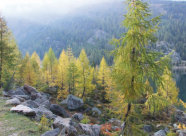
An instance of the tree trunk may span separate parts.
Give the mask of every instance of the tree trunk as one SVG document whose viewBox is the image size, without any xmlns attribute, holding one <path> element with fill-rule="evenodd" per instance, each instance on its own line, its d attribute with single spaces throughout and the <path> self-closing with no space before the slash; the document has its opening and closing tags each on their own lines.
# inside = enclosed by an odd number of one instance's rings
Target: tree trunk
<svg viewBox="0 0 186 136">
<path fill-rule="evenodd" d="M 121 136 L 124 136 L 124 134 L 127 122 L 126 124 L 126 122 L 128 117 L 131 110 L 131 103 L 128 103 L 127 113 L 125 115 L 124 121 L 124 125 L 122 127 Z"/>
</svg>

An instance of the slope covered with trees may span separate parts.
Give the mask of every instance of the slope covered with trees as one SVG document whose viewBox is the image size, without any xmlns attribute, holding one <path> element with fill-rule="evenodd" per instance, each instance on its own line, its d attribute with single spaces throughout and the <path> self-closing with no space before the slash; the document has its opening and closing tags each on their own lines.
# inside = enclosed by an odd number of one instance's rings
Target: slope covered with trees
<svg viewBox="0 0 186 136">
<path fill-rule="evenodd" d="M 46 23 L 42 22 L 48 22 L 44 20 L 39 23 L 34 22 L 22 19 L 8 19 L 9 25 L 15 35 L 16 39 L 18 42 L 19 47 L 23 54 L 26 54 L 26 50 L 27 51 L 32 54 L 35 50 L 42 59 L 46 51 L 51 47 L 52 47 L 57 57 L 59 57 L 61 49 L 66 49 L 71 46 L 73 53 L 77 57 L 83 47 L 86 51 L 91 65 L 98 64 L 101 60 L 103 54 L 109 65 L 111 64 L 113 59 L 107 51 L 113 49 L 113 46 L 108 46 L 111 38 L 115 37 L 119 37 L 124 29 L 121 25 L 121 21 L 125 18 L 122 16 L 124 10 L 126 13 L 126 9 L 123 3 L 117 1 L 110 3 L 104 3 L 100 5 L 94 5 L 91 7 L 85 7 L 75 12 L 73 12 L 67 16 L 59 16 L 57 20 L 53 20 Z M 185 11 L 186 2 L 164 1 L 157 1 L 153 0 L 155 1 L 150 1 L 150 5 L 152 12 L 154 16 L 161 15 L 161 21 L 160 25 L 161 29 L 159 29 L 158 34 L 159 41 L 165 41 L 173 45 L 172 49 L 173 48 L 181 55 L 182 59 L 185 59 L 185 31 L 183 31 L 185 28 L 185 20 L 186 16 Z M 19 26 L 20 23 L 24 25 Z"/>
</svg>

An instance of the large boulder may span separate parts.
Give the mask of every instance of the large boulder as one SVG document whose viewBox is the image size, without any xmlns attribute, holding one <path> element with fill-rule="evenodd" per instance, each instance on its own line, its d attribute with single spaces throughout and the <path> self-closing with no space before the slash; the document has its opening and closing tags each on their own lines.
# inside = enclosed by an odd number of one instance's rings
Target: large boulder
<svg viewBox="0 0 186 136">
<path fill-rule="evenodd" d="M 63 129 L 65 127 L 69 127 L 71 123 L 72 119 L 71 121 L 71 118 L 63 118 L 59 116 L 56 118 L 55 119 L 53 123 L 53 127 L 55 128 L 59 128 Z"/>
<path fill-rule="evenodd" d="M 27 116 L 35 116 L 36 115 L 35 111 L 28 107 L 23 105 L 18 105 L 15 107 L 13 107 L 9 110 L 13 112 L 21 113 Z"/>
<path fill-rule="evenodd" d="M 20 104 L 21 103 L 19 99 L 15 98 L 11 99 L 6 101 L 6 105 L 14 105 L 15 106 Z"/>
<path fill-rule="evenodd" d="M 64 136 L 66 135 L 71 136 L 78 136 L 78 132 L 76 128 L 74 127 L 77 125 L 73 125 L 77 123 L 71 121 L 73 120 L 70 118 L 62 118 L 58 116 L 57 119 L 56 117 L 53 123 L 53 127 L 56 128 L 60 128 L 62 130 L 61 135 Z"/>
<path fill-rule="evenodd" d="M 26 85 L 23 86 L 25 87 L 23 87 L 26 92 L 31 95 L 32 94 L 37 94 L 38 93 L 36 89 L 30 86 Z"/>
<path fill-rule="evenodd" d="M 50 131 L 48 131 L 41 135 L 42 136 L 58 136 L 60 132 L 60 129 L 58 128 L 55 129 Z"/>
<path fill-rule="evenodd" d="M 76 113 L 71 117 L 77 121 L 81 121 L 84 117 L 83 114 L 79 113 Z"/>
<path fill-rule="evenodd" d="M 38 108 L 39 106 L 40 105 L 36 102 L 31 100 L 29 100 L 24 102 L 20 105 L 22 105 L 32 108 Z"/>
<path fill-rule="evenodd" d="M 38 103 L 39 103 L 39 105 L 43 106 L 48 109 L 50 109 L 50 106 L 51 104 L 48 97 L 44 94 L 42 94 L 41 97 L 36 98 L 34 101 Z"/>
<path fill-rule="evenodd" d="M 76 110 L 80 108 L 84 105 L 83 100 L 77 97 L 72 95 L 68 95 L 67 99 L 61 102 L 63 103 L 60 104 L 66 104 L 69 110 Z"/>
<path fill-rule="evenodd" d="M 68 113 L 64 110 L 65 109 L 60 106 L 56 104 L 51 104 L 50 106 L 50 110 L 55 114 L 66 118 L 69 117 Z"/>
<path fill-rule="evenodd" d="M 159 130 L 158 132 L 154 133 L 154 135 L 152 136 L 166 136 L 166 132 L 163 130 Z"/>
<path fill-rule="evenodd" d="M 38 108 L 33 108 L 33 109 L 35 112 L 36 113 L 35 120 L 40 121 L 41 118 L 44 114 L 45 116 L 45 117 L 51 120 L 55 119 L 57 116 L 55 115 L 49 110 L 43 106 L 39 106 Z"/>
<path fill-rule="evenodd" d="M 80 123 L 80 126 L 83 131 L 84 134 L 91 136 L 99 136 L 100 134 L 100 132 L 101 126 L 96 124 L 97 125 L 83 124 Z"/>
</svg>

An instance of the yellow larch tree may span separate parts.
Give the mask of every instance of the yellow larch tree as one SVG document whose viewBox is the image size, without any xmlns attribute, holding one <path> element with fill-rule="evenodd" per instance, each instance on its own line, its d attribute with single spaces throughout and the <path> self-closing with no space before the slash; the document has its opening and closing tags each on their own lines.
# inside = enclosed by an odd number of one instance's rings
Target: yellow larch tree
<svg viewBox="0 0 186 136">
<path fill-rule="evenodd" d="M 98 83 L 101 87 L 101 98 L 104 102 L 105 100 L 106 94 L 106 90 L 108 86 L 110 77 L 110 70 L 106 62 L 104 57 L 103 57 L 100 63 L 100 65 L 98 75 Z"/>
<path fill-rule="evenodd" d="M 94 85 L 92 84 L 93 76 L 93 68 L 90 67 L 88 58 L 87 57 L 86 53 L 84 49 L 82 49 L 82 50 L 79 57 L 77 61 L 77 64 L 78 72 L 80 76 L 78 78 L 78 84 L 77 84 L 79 95 L 81 95 L 82 99 L 83 98 L 85 97 L 87 93 L 91 92 L 94 88 Z"/>
</svg>

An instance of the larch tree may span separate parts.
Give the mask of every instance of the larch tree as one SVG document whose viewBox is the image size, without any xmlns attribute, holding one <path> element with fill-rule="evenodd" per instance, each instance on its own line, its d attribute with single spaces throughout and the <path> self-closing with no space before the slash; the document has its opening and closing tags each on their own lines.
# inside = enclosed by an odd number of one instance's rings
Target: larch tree
<svg viewBox="0 0 186 136">
<path fill-rule="evenodd" d="M 179 91 L 177 87 L 176 86 L 176 82 L 173 80 L 171 71 L 167 68 L 164 70 L 164 74 L 162 76 L 162 86 L 159 87 L 158 90 L 159 95 L 164 97 L 167 101 L 169 101 L 170 104 L 176 104 L 178 101 L 178 97 Z"/>
<path fill-rule="evenodd" d="M 43 73 L 42 71 L 43 75 L 43 78 L 47 85 L 49 85 L 49 62 L 48 53 L 45 53 L 42 63 L 42 69 Z"/>
<path fill-rule="evenodd" d="M 101 98 L 104 102 L 106 98 L 105 99 L 106 95 L 106 90 L 108 86 L 109 82 L 110 74 L 110 70 L 106 62 L 104 57 L 103 57 L 100 63 L 100 65 L 98 73 L 98 83 L 101 87 L 102 92 L 101 90 L 101 97 L 103 98 Z"/>
<path fill-rule="evenodd" d="M 34 75 L 33 75 L 35 78 L 33 85 L 33 86 L 37 88 L 41 83 L 41 68 L 40 70 L 41 63 L 40 58 L 36 52 L 34 52 L 31 57 L 30 59 L 31 65 L 33 69 L 34 73 Z"/>
<path fill-rule="evenodd" d="M 78 76 L 79 76 L 78 71 L 76 64 L 76 60 L 73 55 L 72 50 L 71 48 L 68 48 L 67 51 L 68 60 L 69 62 L 67 70 L 67 76 L 68 90 L 70 94 L 75 94 L 76 89 L 76 85 Z"/>
<path fill-rule="evenodd" d="M 52 49 L 51 47 L 48 52 L 49 67 L 49 76 L 50 74 L 49 78 L 49 82 L 52 87 L 55 83 L 54 83 L 57 77 L 55 76 L 57 76 L 58 66 L 58 62 L 54 52 Z"/>
<path fill-rule="evenodd" d="M 24 58 L 23 61 L 23 63 L 24 67 L 22 73 L 23 71 L 23 75 L 24 83 L 32 86 L 34 85 L 34 82 L 36 79 L 33 67 L 32 66 L 29 54 L 27 53 Z"/>
<path fill-rule="evenodd" d="M 7 84 L 5 83 L 13 76 L 16 71 L 16 66 L 18 62 L 18 57 L 20 52 L 19 51 L 16 44 L 15 39 L 14 39 L 12 34 L 9 29 L 8 30 L 7 24 L 5 20 L 1 15 L 0 17 L 0 89 L 4 83 L 4 88 Z"/>
<path fill-rule="evenodd" d="M 88 58 L 87 57 L 86 53 L 84 49 L 82 49 L 82 50 L 79 57 L 77 61 L 77 64 L 78 72 L 80 76 L 78 77 L 78 81 L 77 86 L 79 90 L 77 91 L 82 91 L 81 97 L 83 98 L 87 95 L 86 94 L 93 90 L 94 86 L 92 83 L 93 77 L 93 69 L 90 67 Z"/>
<path fill-rule="evenodd" d="M 67 56 L 65 51 L 63 50 L 60 55 L 59 59 L 58 72 L 57 81 L 57 85 L 58 85 L 60 89 L 58 91 L 58 99 L 62 97 L 62 95 L 67 94 L 68 94 L 68 90 L 67 77 L 67 72 L 69 63 L 68 56 Z"/>
<path fill-rule="evenodd" d="M 44 73 L 44 77 L 46 82 L 49 86 L 53 86 L 55 85 L 55 81 L 57 77 L 55 76 L 57 76 L 58 64 L 57 59 L 53 50 L 52 49 L 51 47 L 47 53 L 45 53 L 44 58 L 42 64 L 42 68 Z"/>
<path fill-rule="evenodd" d="M 149 9 L 148 4 L 139 0 L 127 0 L 128 8 L 128 12 L 125 16 L 123 23 L 127 30 L 123 37 L 119 39 L 114 39 L 113 42 L 116 46 L 116 48 L 113 52 L 115 56 L 114 57 L 113 79 L 114 79 L 117 89 L 123 97 L 123 105 L 127 105 L 127 106 L 124 118 L 124 124 L 122 130 L 121 135 L 128 135 L 132 136 L 137 134 L 140 135 L 135 126 L 137 126 L 137 122 L 133 123 L 130 118 L 135 117 L 131 114 L 135 114 L 134 110 L 136 109 L 139 101 L 144 98 L 148 91 L 149 85 L 145 84 L 150 78 L 157 86 L 162 82 L 161 78 L 162 72 L 163 74 L 164 67 L 168 65 L 167 57 L 161 57 L 162 54 L 152 51 L 149 47 L 152 43 L 156 41 L 155 33 L 156 33 L 158 27 L 159 17 L 152 18 Z"/>
</svg>

